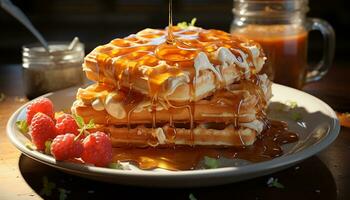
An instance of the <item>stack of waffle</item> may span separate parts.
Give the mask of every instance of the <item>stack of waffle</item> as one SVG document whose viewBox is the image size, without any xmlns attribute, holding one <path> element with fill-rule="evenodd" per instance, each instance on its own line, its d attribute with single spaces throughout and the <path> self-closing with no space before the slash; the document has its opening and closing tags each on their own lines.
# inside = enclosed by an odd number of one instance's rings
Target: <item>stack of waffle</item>
<svg viewBox="0 0 350 200">
<path fill-rule="evenodd" d="M 87 77 L 96 83 L 87 87 L 78 90 L 76 100 L 72 107 L 72 112 L 83 117 L 86 122 L 92 119 L 100 128 L 111 136 L 112 142 L 115 147 L 129 146 L 140 147 L 152 146 L 167 147 L 176 145 L 205 146 L 244 146 L 253 144 L 266 126 L 266 118 L 265 111 L 271 95 L 271 84 L 266 75 L 259 73 L 265 61 L 264 55 L 259 45 L 252 41 L 235 37 L 228 33 L 217 30 L 207 30 L 196 27 L 181 28 L 173 27 L 174 39 L 170 41 L 166 30 L 146 29 L 122 39 L 116 39 L 105 45 L 99 46 L 86 56 L 83 67 Z"/>
</svg>

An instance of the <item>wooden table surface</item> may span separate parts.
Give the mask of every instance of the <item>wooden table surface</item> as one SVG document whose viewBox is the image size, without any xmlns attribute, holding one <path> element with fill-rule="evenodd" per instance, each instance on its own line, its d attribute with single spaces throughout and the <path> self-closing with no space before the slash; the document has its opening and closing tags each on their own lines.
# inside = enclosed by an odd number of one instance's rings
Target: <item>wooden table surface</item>
<svg viewBox="0 0 350 200">
<path fill-rule="evenodd" d="M 68 199 L 103 199 L 112 197 L 116 198 L 126 196 L 132 199 L 141 196 L 146 199 L 188 199 L 191 193 L 197 200 L 206 199 L 294 199 L 325 199 L 329 200 L 336 199 L 350 199 L 350 129 L 342 127 L 339 136 L 333 144 L 321 153 L 306 160 L 293 167 L 274 174 L 242 182 L 214 187 L 200 188 L 174 189 L 145 188 L 124 186 L 93 181 L 69 175 L 33 160 L 20 153 L 9 141 L 6 136 L 5 129 L 8 118 L 18 107 L 24 103 L 21 98 L 24 94 L 21 84 L 20 66 L 16 65 L 0 66 L 0 92 L 5 93 L 6 97 L 0 104 L 0 199 L 57 199 L 65 192 Z M 337 111 L 344 112 L 350 112 L 350 68 L 345 65 L 335 65 L 321 81 L 307 85 L 303 90 L 318 97 L 326 102 Z M 51 195 L 47 196 L 42 193 L 44 178 L 55 184 Z M 270 177 L 278 178 L 279 182 L 286 187 L 282 189 L 268 187 L 266 183 Z"/>
</svg>

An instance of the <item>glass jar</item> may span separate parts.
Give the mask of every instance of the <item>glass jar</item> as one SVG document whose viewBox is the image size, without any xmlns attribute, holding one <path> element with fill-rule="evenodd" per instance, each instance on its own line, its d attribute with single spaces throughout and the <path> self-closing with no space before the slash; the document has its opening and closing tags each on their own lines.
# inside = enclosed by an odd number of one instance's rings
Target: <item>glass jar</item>
<svg viewBox="0 0 350 200">
<path fill-rule="evenodd" d="M 34 45 L 23 46 L 22 51 L 22 62 L 25 94 L 30 99 L 49 92 L 73 86 L 83 84 L 85 79 L 83 74 L 82 67 L 84 56 L 84 45 L 80 42 L 71 50 L 68 49 L 69 43 L 49 43 L 50 53 L 47 52 L 43 47 L 38 44 Z"/>
<path fill-rule="evenodd" d="M 267 59 L 266 63 L 263 68 L 262 73 L 266 73 L 272 81 L 300 89 L 306 83 L 318 80 L 325 75 L 331 65 L 334 56 L 335 36 L 333 29 L 328 23 L 321 19 L 307 18 L 305 14 L 309 11 L 308 0 L 234 0 L 234 20 L 231 26 L 231 33 L 237 36 L 242 36 L 257 41 L 262 47 L 266 55 Z M 308 32 L 312 30 L 317 30 L 321 32 L 324 40 L 323 47 L 323 58 L 316 66 L 309 66 L 307 63 L 307 48 Z"/>
</svg>

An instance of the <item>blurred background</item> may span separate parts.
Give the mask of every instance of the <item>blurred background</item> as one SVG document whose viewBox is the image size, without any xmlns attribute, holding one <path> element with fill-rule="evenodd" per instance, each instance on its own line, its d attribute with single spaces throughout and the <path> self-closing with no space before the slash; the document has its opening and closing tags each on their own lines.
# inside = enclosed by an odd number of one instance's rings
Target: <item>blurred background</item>
<svg viewBox="0 0 350 200">
<path fill-rule="evenodd" d="M 85 45 L 85 52 L 88 53 L 95 47 L 100 44 L 104 44 L 117 37 L 122 37 L 138 31 L 146 27 L 157 28 L 163 28 L 167 25 L 168 5 L 168 0 L 44 0 L 13 0 L 14 4 L 21 8 L 48 41 L 71 41 L 74 36 L 78 36 Z M 13 84 L 18 84 L 18 91 L 10 91 L 11 95 L 21 94 L 21 86 L 19 81 L 21 77 L 19 64 L 21 63 L 21 46 L 30 43 L 37 41 L 22 25 L 4 11 L 0 9 L 0 92 L 10 81 Z M 196 25 L 205 28 L 214 28 L 229 31 L 233 16 L 232 12 L 233 0 L 175 0 L 173 4 L 174 22 L 189 21 L 194 17 L 198 19 Z M 310 0 L 309 4 L 310 8 L 308 16 L 321 18 L 327 20 L 334 28 L 337 36 L 335 59 L 335 65 L 346 65 L 349 61 L 347 48 L 350 44 L 348 37 L 350 26 L 350 15 L 346 4 L 346 0 Z M 322 42 L 320 33 L 311 33 L 309 43 L 309 52 L 310 62 L 319 60 L 322 54 Z"/>
</svg>

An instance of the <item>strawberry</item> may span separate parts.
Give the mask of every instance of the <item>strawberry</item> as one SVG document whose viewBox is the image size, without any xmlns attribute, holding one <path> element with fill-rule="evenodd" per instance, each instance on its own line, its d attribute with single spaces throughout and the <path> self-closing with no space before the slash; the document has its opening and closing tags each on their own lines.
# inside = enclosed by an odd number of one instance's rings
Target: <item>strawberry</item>
<svg viewBox="0 0 350 200">
<path fill-rule="evenodd" d="M 39 112 L 43 113 L 50 117 L 52 119 L 54 119 L 54 115 L 53 104 L 48 98 L 42 97 L 37 99 L 36 99 L 30 103 L 27 107 L 26 115 L 27 117 L 27 124 L 30 125 L 35 114 Z"/>
<path fill-rule="evenodd" d="M 32 141 L 37 148 L 39 150 L 43 151 L 45 148 L 45 142 L 49 140 L 52 140 L 56 135 L 56 131 L 54 121 L 50 117 L 43 113 L 39 112 L 34 115 L 34 116 L 31 121 L 31 124 L 29 129 L 30 136 L 31 134 Z"/>
<path fill-rule="evenodd" d="M 55 136 L 57 137 L 52 141 L 51 148 L 51 152 L 53 156 L 54 156 L 56 160 L 66 160 L 80 157 L 83 152 L 83 146 L 80 140 L 76 139 L 76 135 L 69 133 L 62 135 Z"/>
<path fill-rule="evenodd" d="M 98 131 L 89 135 L 83 140 L 83 144 L 84 150 L 81 158 L 87 163 L 94 164 L 95 166 L 104 167 L 109 164 L 112 160 L 112 146 L 110 138 L 105 133 L 101 132 Z"/>
</svg>

